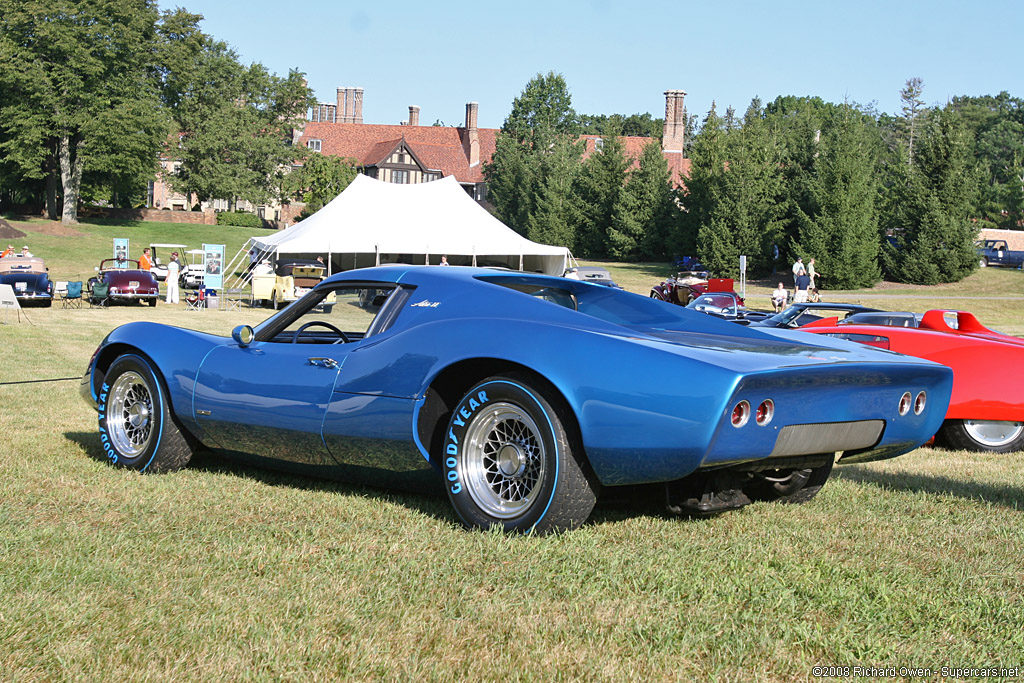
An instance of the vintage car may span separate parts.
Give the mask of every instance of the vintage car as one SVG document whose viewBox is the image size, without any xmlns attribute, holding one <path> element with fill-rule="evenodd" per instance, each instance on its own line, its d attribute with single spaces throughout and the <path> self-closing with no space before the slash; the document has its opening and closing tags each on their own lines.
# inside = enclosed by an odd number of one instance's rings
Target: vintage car
<svg viewBox="0 0 1024 683">
<path fill-rule="evenodd" d="M 45 307 L 51 306 L 54 292 L 54 285 L 48 276 L 47 270 L 43 259 L 34 257 L 11 256 L 0 259 L 0 284 L 6 284 L 11 286 L 20 305 L 31 303 L 37 303 Z"/>
<path fill-rule="evenodd" d="M 270 300 L 275 310 L 287 305 L 301 297 L 325 278 L 327 270 L 325 264 L 314 259 L 279 259 L 274 266 L 275 279 L 271 292 Z"/>
<path fill-rule="evenodd" d="M 89 280 L 90 291 L 96 282 L 106 283 L 108 287 L 107 302 L 144 302 L 156 307 L 159 297 L 159 285 L 156 278 L 151 271 L 139 269 L 138 261 L 129 259 L 104 259 L 96 269 L 99 275 Z"/>
<path fill-rule="evenodd" d="M 931 310 L 919 317 L 912 313 L 856 314 L 843 320 L 833 317 L 811 322 L 800 330 L 857 342 L 933 361 L 950 367 L 954 374 L 953 392 L 946 418 L 936 435 L 938 445 L 977 451 L 1004 452 L 1024 450 L 1024 339 L 999 333 L 984 327 L 971 312 Z"/>
<path fill-rule="evenodd" d="M 614 281 L 609 271 L 603 267 L 589 266 L 581 266 L 576 269 L 578 280 L 619 289 L 624 289 Z"/>
<path fill-rule="evenodd" d="M 227 457 L 315 475 L 424 492 L 444 490 L 460 519 L 469 527 L 542 532 L 575 528 L 587 519 L 602 488 L 648 487 L 675 512 L 714 513 L 761 500 L 805 502 L 823 486 L 840 452 L 840 462 L 862 462 L 897 456 L 918 447 L 938 429 L 947 408 L 953 373 L 944 366 L 840 340 L 768 329 L 755 330 L 627 292 L 559 277 L 465 267 L 387 266 L 338 273 L 254 328 L 238 325 L 230 338 L 147 322 L 133 322 L 111 331 L 92 356 L 81 385 L 82 394 L 98 413 L 99 443 L 110 463 L 142 471 L 168 471 L 184 467 L 199 444 Z M 331 295 L 337 299 L 329 314 L 321 304 Z"/>
<path fill-rule="evenodd" d="M 742 324 L 751 324 L 755 321 L 763 320 L 773 314 L 771 312 L 746 308 L 743 304 L 743 300 L 739 295 L 732 292 L 717 292 L 703 294 L 691 301 L 686 307 L 688 309 L 722 318 Z"/>
<path fill-rule="evenodd" d="M 666 301 L 679 305 L 685 306 L 704 293 L 713 292 L 731 292 L 735 295 L 733 279 L 727 278 L 711 278 L 707 271 L 680 271 L 675 276 L 671 276 L 651 289 L 650 298 Z M 741 296 L 740 301 L 744 303 Z"/>
</svg>

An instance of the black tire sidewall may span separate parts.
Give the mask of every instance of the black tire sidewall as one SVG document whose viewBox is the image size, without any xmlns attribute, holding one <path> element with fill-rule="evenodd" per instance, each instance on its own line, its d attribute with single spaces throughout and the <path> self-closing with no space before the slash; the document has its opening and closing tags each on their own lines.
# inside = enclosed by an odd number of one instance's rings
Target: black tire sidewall
<svg viewBox="0 0 1024 683">
<path fill-rule="evenodd" d="M 456 512 L 467 526 L 486 529 L 497 524 L 507 531 L 530 531 L 542 523 L 550 507 L 558 485 L 563 456 L 562 427 L 557 414 L 545 398 L 537 391 L 518 379 L 498 377 L 488 379 L 474 386 L 459 402 L 454 409 L 445 434 L 442 464 L 445 488 Z M 540 484 L 533 503 L 520 516 L 506 519 L 492 517 L 478 507 L 468 489 L 462 472 L 464 436 L 472 423 L 488 405 L 499 402 L 512 403 L 532 417 L 539 430 L 545 453 L 545 479 Z M 480 401 L 482 394 L 487 400 Z"/>
<path fill-rule="evenodd" d="M 937 436 L 937 441 L 943 446 L 949 448 L 984 453 L 1009 453 L 1024 450 L 1024 433 L 1019 434 L 1016 439 L 999 446 L 989 446 L 971 436 L 966 427 L 964 419 L 951 419 L 944 422 Z"/>
<path fill-rule="evenodd" d="M 169 418 L 165 389 L 146 360 L 140 356 L 132 354 L 120 357 L 112 363 L 98 391 L 98 422 L 101 444 L 105 458 L 113 465 L 142 472 L 150 468 L 157 453 Z M 129 371 L 133 371 L 140 375 L 146 383 L 153 403 L 151 418 L 153 425 L 152 437 L 143 452 L 135 456 L 127 456 L 117 450 L 110 437 L 108 423 L 111 406 L 109 400 L 109 391 L 119 377 Z"/>
</svg>

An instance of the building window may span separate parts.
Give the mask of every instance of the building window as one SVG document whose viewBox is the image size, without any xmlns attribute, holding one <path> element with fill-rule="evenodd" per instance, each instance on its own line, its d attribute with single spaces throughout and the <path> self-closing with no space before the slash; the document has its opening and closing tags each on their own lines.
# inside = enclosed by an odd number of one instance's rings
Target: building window
<svg viewBox="0 0 1024 683">
<path fill-rule="evenodd" d="M 440 179 L 440 174 L 435 172 L 423 172 L 423 183 L 430 182 Z"/>
<path fill-rule="evenodd" d="M 405 153 L 404 153 L 399 152 L 397 156 L 397 163 L 403 164 L 407 163 L 407 157 Z"/>
<path fill-rule="evenodd" d="M 595 141 L 595 151 L 599 151 L 603 150 L 604 142 L 602 138 L 596 138 Z"/>
<path fill-rule="evenodd" d="M 391 170 L 391 182 L 398 184 L 409 184 L 409 172 L 405 170 Z"/>
<path fill-rule="evenodd" d="M 311 139 L 306 141 L 306 146 L 311 150 L 317 152 L 321 152 L 321 147 L 322 141 L 319 139 Z"/>
</svg>

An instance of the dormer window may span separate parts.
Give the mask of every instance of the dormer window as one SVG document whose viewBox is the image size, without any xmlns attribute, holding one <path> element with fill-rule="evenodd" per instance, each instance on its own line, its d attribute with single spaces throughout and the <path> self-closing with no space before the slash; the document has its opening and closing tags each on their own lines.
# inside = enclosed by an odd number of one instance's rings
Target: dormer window
<svg viewBox="0 0 1024 683">
<path fill-rule="evenodd" d="M 309 139 L 306 143 L 307 148 L 315 152 L 321 152 L 321 148 L 322 142 L 320 139 Z"/>
<path fill-rule="evenodd" d="M 596 138 L 594 142 L 595 142 L 595 151 L 599 151 L 603 150 L 603 139 L 601 138 Z"/>
</svg>

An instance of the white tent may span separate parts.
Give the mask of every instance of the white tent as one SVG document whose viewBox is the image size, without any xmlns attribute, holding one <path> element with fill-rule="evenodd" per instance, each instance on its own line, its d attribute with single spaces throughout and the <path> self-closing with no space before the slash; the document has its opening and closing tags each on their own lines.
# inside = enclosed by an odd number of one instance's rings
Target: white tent
<svg viewBox="0 0 1024 683">
<path fill-rule="evenodd" d="M 505 225 L 476 203 L 451 176 L 433 182 L 409 185 L 385 183 L 360 174 L 344 191 L 315 214 L 282 231 L 253 237 L 250 244 L 260 251 L 309 256 L 328 255 L 334 271 L 394 262 L 417 263 L 438 263 L 442 254 L 454 265 L 490 265 L 499 263 L 515 269 L 562 275 L 570 255 L 567 248 L 544 245 L 529 241 Z"/>
</svg>

